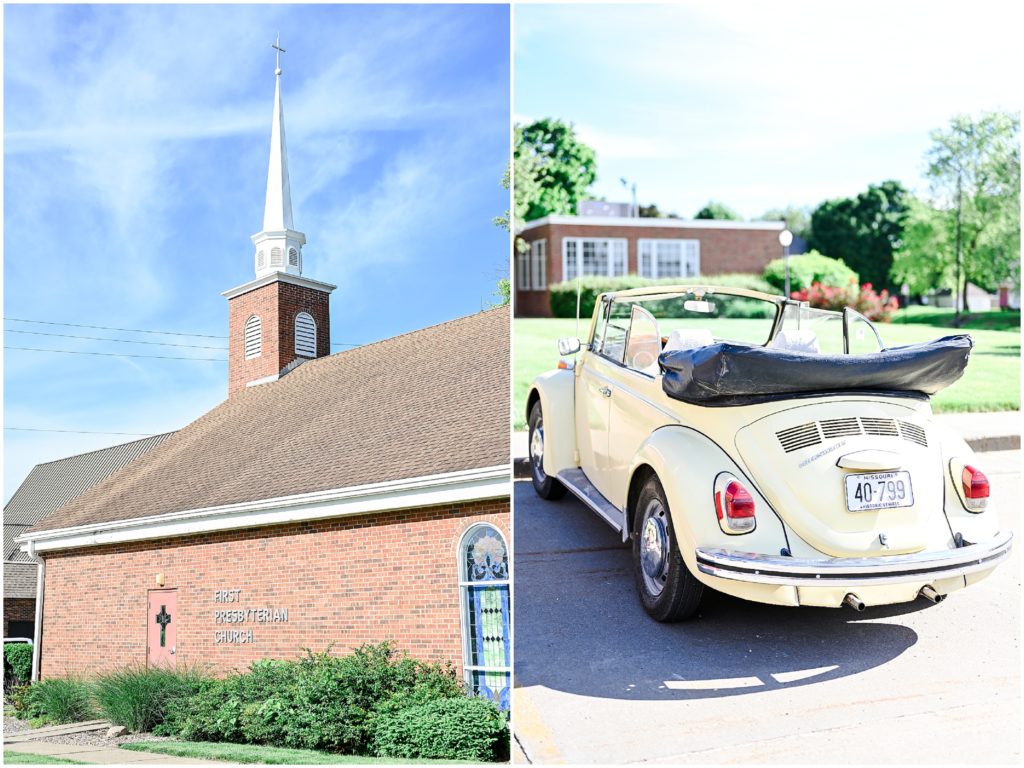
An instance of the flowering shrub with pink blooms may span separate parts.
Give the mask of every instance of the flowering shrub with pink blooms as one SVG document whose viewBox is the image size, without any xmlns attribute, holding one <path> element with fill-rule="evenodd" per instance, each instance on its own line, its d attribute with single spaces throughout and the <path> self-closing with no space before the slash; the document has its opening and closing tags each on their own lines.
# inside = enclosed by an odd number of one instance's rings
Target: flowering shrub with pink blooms
<svg viewBox="0 0 1024 768">
<path fill-rule="evenodd" d="M 808 302 L 812 307 L 837 311 L 849 306 L 873 321 L 890 322 L 899 305 L 897 297 L 889 295 L 888 291 L 883 289 L 880 293 L 876 293 L 871 283 L 866 283 L 858 287 L 856 280 L 852 280 L 844 286 L 830 286 L 815 282 L 807 289 L 792 292 L 791 298 Z"/>
</svg>

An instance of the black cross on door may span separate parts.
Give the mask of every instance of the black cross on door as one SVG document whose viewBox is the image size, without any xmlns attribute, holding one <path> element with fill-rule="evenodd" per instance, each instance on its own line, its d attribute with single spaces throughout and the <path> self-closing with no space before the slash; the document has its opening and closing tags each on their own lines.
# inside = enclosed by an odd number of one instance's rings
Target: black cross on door
<svg viewBox="0 0 1024 768">
<path fill-rule="evenodd" d="M 165 605 L 161 605 L 161 611 L 155 618 L 156 623 L 160 625 L 160 646 L 165 648 L 166 638 L 166 625 L 171 622 L 171 616 L 166 611 Z"/>
</svg>

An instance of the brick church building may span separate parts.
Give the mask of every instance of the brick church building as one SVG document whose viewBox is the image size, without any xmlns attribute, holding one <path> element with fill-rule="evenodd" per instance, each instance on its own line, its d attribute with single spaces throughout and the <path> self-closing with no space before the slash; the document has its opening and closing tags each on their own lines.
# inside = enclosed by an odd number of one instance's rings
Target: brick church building
<svg viewBox="0 0 1024 768">
<path fill-rule="evenodd" d="M 454 662 L 474 689 L 506 704 L 510 685 L 509 578 L 509 310 L 502 307 L 331 355 L 329 301 L 333 285 L 304 276 L 304 234 L 294 228 L 278 67 L 263 229 L 253 237 L 255 278 L 224 293 L 229 305 L 228 399 L 37 523 L 17 539 L 39 570 L 42 586 L 37 606 L 35 676 L 85 675 L 128 664 L 203 664 L 222 674 L 262 658 L 294 658 L 305 647 L 344 653 L 363 643 L 386 641 L 420 659 Z"/>
</svg>

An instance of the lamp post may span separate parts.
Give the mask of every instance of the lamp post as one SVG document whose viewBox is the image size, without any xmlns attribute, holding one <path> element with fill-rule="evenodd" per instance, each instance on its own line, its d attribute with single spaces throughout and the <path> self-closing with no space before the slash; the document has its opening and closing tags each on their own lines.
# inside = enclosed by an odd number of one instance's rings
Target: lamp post
<svg viewBox="0 0 1024 768">
<path fill-rule="evenodd" d="M 626 178 L 620 176 L 620 181 L 623 186 L 631 190 L 632 196 L 632 202 L 630 211 L 631 217 L 639 217 L 639 213 L 636 190 L 638 185 L 634 182 L 630 185 Z"/>
<path fill-rule="evenodd" d="M 788 229 L 784 229 L 779 234 L 778 239 L 780 244 L 784 249 L 785 288 L 785 295 L 787 299 L 790 298 L 790 276 L 788 260 L 789 258 L 789 248 L 793 240 L 793 234 Z"/>
</svg>

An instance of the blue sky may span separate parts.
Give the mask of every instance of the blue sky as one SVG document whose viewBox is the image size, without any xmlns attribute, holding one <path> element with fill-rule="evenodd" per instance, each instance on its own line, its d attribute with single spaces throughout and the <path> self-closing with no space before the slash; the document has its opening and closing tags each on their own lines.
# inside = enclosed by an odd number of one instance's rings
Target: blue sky
<svg viewBox="0 0 1024 768">
<path fill-rule="evenodd" d="M 4 317 L 225 336 L 228 302 L 219 294 L 254 277 L 251 235 L 261 228 L 274 86 L 272 41 L 281 33 L 284 105 L 296 229 L 307 233 L 303 274 L 339 285 L 332 297 L 332 341 L 362 344 L 481 310 L 508 264 L 508 236 L 490 221 L 508 208 L 508 193 L 499 186 L 509 153 L 509 9 L 501 6 L 11 6 L 4 8 Z M 177 429 L 204 413 L 226 397 L 227 363 L 43 353 L 4 349 L 4 427 L 152 434 Z M 4 346 L 226 359 L 224 350 L 104 342 L 14 333 L 32 331 L 223 347 L 227 340 L 153 335 L 5 322 Z M 34 464 L 132 439 L 126 436 L 4 431 L 4 496 L 7 500 Z"/>
<path fill-rule="evenodd" d="M 597 151 L 599 178 L 593 192 L 613 200 L 629 200 L 619 177 L 637 182 L 639 200 L 691 218 L 709 199 L 721 200 L 749 218 L 788 204 L 813 206 L 826 198 L 855 195 L 872 183 L 894 178 L 925 194 L 927 186 L 921 179 L 930 130 L 944 126 L 955 113 L 1000 108 L 1020 109 L 1021 84 L 1020 5 L 1002 2 L 965 3 L 867 0 L 853 4 L 813 2 L 740 2 L 726 0 L 666 6 L 521 5 L 515 8 L 515 116 L 521 122 L 550 115 L 574 122 L 581 137 Z"/>
</svg>

